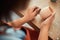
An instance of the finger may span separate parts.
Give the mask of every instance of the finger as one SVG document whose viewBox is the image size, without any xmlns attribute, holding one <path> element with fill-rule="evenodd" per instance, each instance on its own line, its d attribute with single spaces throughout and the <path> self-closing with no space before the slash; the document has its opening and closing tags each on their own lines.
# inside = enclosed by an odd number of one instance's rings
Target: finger
<svg viewBox="0 0 60 40">
<path fill-rule="evenodd" d="M 39 9 L 37 9 L 32 13 L 35 15 L 39 14 L 41 9 L 37 8 Z"/>
<path fill-rule="evenodd" d="M 55 14 L 55 12 L 51 15 L 53 16 L 50 18 L 52 22 L 54 20 L 56 12 Z"/>
<path fill-rule="evenodd" d="M 33 9 L 33 12 L 37 9 L 39 8 L 37 7 Z"/>
<path fill-rule="evenodd" d="M 54 13 L 44 21 L 52 21 L 54 19 L 55 15 L 55 13 Z"/>
<path fill-rule="evenodd" d="M 33 12 L 39 7 L 33 6 L 35 7 L 29 8 L 29 11 Z"/>
<path fill-rule="evenodd" d="M 54 17 L 55 15 L 55 13 L 55 12 L 51 14 L 53 15 L 49 15 L 51 16 L 47 18 L 50 19 Z"/>
</svg>

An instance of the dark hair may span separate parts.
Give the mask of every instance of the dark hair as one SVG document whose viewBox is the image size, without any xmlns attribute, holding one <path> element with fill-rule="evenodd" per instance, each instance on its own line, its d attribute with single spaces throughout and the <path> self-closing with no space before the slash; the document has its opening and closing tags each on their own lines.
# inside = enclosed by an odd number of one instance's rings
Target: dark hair
<svg viewBox="0 0 60 40">
<path fill-rule="evenodd" d="M 26 3 L 29 1 L 27 0 L 0 0 L 0 21 L 3 17 L 10 20 L 10 16 L 9 12 L 12 8 L 16 7 L 20 7 L 20 9 L 24 9 L 26 5 Z"/>
</svg>

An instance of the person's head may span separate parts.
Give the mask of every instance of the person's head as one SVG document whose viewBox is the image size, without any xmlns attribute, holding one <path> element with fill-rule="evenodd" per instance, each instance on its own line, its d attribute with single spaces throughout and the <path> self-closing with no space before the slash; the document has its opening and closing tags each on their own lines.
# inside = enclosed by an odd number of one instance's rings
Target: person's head
<svg viewBox="0 0 60 40">
<path fill-rule="evenodd" d="M 30 0 L 0 0 L 0 19 L 3 17 L 7 18 L 8 16 L 9 18 L 9 11 L 14 8 L 20 8 L 21 10 L 25 9 L 29 1 Z"/>
</svg>

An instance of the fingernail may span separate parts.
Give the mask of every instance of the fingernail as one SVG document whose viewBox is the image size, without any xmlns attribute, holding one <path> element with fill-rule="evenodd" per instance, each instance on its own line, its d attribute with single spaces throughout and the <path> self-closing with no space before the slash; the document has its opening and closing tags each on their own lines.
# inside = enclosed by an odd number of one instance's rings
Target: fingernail
<svg viewBox="0 0 60 40">
<path fill-rule="evenodd" d="M 38 7 L 34 7 L 36 8 L 32 11 L 36 11 L 34 10 L 38 9 Z"/>
<path fill-rule="evenodd" d="M 57 13 L 55 12 L 51 15 L 55 15 Z"/>
</svg>

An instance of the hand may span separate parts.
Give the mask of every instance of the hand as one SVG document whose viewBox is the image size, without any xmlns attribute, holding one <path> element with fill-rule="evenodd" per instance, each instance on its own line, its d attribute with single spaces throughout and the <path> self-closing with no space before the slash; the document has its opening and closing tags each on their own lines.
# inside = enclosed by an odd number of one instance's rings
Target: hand
<svg viewBox="0 0 60 40">
<path fill-rule="evenodd" d="M 55 16 L 55 12 L 46 19 L 42 22 L 40 26 L 41 26 L 41 30 L 43 28 L 49 29 L 53 21 Z"/>
<path fill-rule="evenodd" d="M 36 15 L 37 15 L 40 10 L 38 7 L 34 7 L 27 9 L 27 11 L 25 13 L 24 17 L 23 17 L 26 22 L 33 20 Z"/>
<path fill-rule="evenodd" d="M 33 19 L 40 10 L 38 7 L 32 7 L 34 8 L 27 9 L 27 11 L 25 13 L 24 17 L 18 19 L 11 22 L 6 23 L 13 27 L 16 28 L 21 28 L 21 25 Z"/>
</svg>

